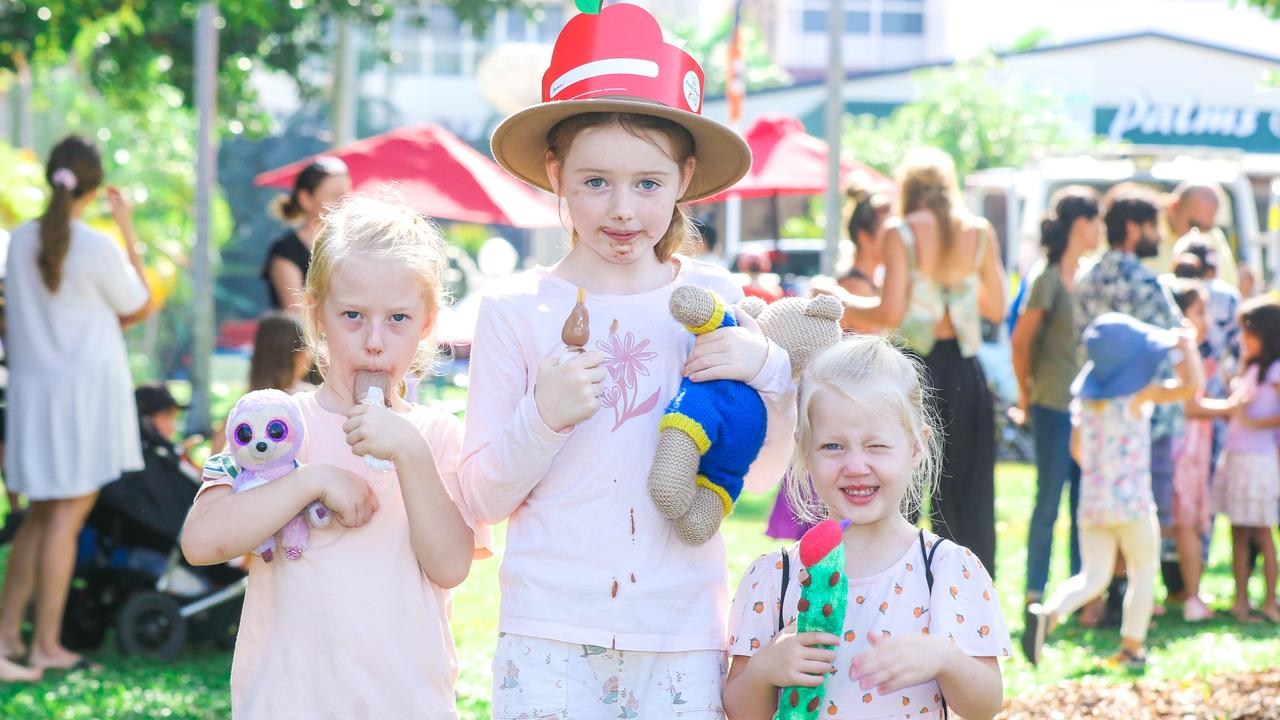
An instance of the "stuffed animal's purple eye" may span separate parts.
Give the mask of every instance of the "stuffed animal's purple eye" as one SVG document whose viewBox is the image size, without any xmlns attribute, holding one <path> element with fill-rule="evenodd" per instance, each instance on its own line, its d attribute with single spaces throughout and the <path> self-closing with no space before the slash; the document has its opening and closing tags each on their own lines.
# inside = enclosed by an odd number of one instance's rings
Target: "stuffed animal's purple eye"
<svg viewBox="0 0 1280 720">
<path fill-rule="evenodd" d="M 269 422 L 266 428 L 266 433 L 268 437 L 274 441 L 278 442 L 284 439 L 288 434 L 288 427 L 284 421 L 276 419 Z"/>
<path fill-rule="evenodd" d="M 247 445 L 253 438 L 253 431 L 250 425 L 242 423 L 235 428 L 233 435 L 235 442 L 239 445 Z"/>
</svg>

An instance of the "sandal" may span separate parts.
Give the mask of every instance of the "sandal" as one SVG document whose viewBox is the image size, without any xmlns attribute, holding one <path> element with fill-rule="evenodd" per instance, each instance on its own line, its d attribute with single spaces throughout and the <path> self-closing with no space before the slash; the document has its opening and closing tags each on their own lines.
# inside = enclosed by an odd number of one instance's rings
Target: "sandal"
<svg viewBox="0 0 1280 720">
<path fill-rule="evenodd" d="M 1201 622 L 1210 619 L 1215 615 L 1214 611 L 1197 598 L 1189 598 L 1183 608 L 1182 616 L 1185 622 L 1194 623 Z"/>
<path fill-rule="evenodd" d="M 1121 666 L 1128 670 L 1140 672 L 1146 669 L 1147 657 L 1146 653 L 1138 653 L 1126 648 L 1122 648 L 1114 655 L 1107 660 L 1108 664 Z"/>
</svg>

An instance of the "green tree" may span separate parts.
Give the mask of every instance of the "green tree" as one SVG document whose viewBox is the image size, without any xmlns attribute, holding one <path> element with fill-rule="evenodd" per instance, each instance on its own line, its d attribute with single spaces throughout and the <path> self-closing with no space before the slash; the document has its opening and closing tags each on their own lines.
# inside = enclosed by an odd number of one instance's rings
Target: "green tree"
<svg viewBox="0 0 1280 720">
<path fill-rule="evenodd" d="M 45 198 L 44 168 L 34 154 L 27 150 L 14 148 L 0 141 L 0 229 L 13 227 L 21 222 L 38 215 L 43 209 Z"/>
<path fill-rule="evenodd" d="M 1272 20 L 1280 20 L 1280 0 L 1245 0 L 1246 5 L 1257 8 Z M 1280 69 L 1268 69 L 1263 74 L 1262 83 L 1271 88 L 1280 87 Z M 1238 5 L 1239 0 L 1230 0 L 1232 6 Z"/>
<path fill-rule="evenodd" d="M 703 67 L 705 78 L 705 96 L 722 95 L 725 89 L 729 47 L 732 31 L 732 15 L 726 15 L 721 21 L 707 27 L 696 22 L 686 22 L 675 25 L 673 35 L 684 42 L 684 47 Z M 740 44 L 745 70 L 747 91 L 778 86 L 790 83 L 790 76 L 774 62 L 761 33 L 755 24 L 744 19 L 740 27 Z"/>
<path fill-rule="evenodd" d="M 67 133 L 78 133 L 93 140 L 101 151 L 108 183 L 122 188 L 135 205 L 135 225 L 146 248 L 144 255 L 149 281 L 165 303 L 161 311 L 146 323 L 130 330 L 130 347 L 136 351 L 131 360 L 137 378 L 149 378 L 174 368 L 190 343 L 190 324 L 187 309 L 191 295 L 189 252 L 194 235 L 195 169 L 194 156 L 195 118 L 173 86 L 161 84 L 152 89 L 152 103 L 144 110 L 129 110 L 88 86 L 84 78 L 68 69 L 37 66 L 33 68 L 32 108 L 39 156 L 0 144 L 0 227 L 9 228 L 39 215 L 44 209 L 48 190 L 44 180 L 43 157 L 49 147 Z M 231 232 L 230 211 L 220 195 L 213 204 L 213 237 L 215 248 L 225 243 Z M 87 210 L 85 219 L 91 226 L 114 236 L 117 231 L 102 203 Z"/>
<path fill-rule="evenodd" d="M 183 104 L 191 105 L 194 82 L 193 29 L 199 2 L 195 0 L 0 0 L 0 68 L 13 69 L 16 58 L 30 58 L 33 64 L 74 64 L 96 89 L 127 107 L 143 108 L 152 101 L 151 89 L 161 83 L 178 88 Z M 326 33 L 334 20 L 349 19 L 375 28 L 397 17 L 411 24 L 425 26 L 432 3 L 418 0 L 241 0 L 219 3 L 220 23 L 218 84 L 220 116 L 238 122 L 233 128 L 260 135 L 269 129 L 266 117 L 259 112 L 249 79 L 255 69 L 284 72 L 297 81 L 304 94 L 317 91 L 306 84 L 303 71 L 306 62 L 332 49 L 332 33 Z M 521 8 L 532 13 L 531 0 L 438 0 L 465 24 L 483 32 L 498 7 Z"/>
<path fill-rule="evenodd" d="M 1280 0 L 1244 0 L 1246 5 L 1258 8 L 1271 19 L 1276 20 L 1280 19 Z M 1240 0 L 1231 0 L 1231 5 L 1234 6 L 1238 4 Z"/>
<path fill-rule="evenodd" d="M 912 75 L 919 99 L 900 106 L 884 119 L 866 115 L 847 118 L 842 143 L 857 159 L 885 172 L 892 172 L 907 151 L 918 146 L 936 146 L 953 156 L 961 180 L 975 170 L 992 167 L 1021 165 L 1040 152 L 1065 150 L 1086 144 L 1089 139 L 1073 135 L 1066 123 L 1060 99 L 1050 94 L 1023 88 L 1002 77 L 1003 63 L 990 54 L 951 67 L 921 70 Z"/>
</svg>

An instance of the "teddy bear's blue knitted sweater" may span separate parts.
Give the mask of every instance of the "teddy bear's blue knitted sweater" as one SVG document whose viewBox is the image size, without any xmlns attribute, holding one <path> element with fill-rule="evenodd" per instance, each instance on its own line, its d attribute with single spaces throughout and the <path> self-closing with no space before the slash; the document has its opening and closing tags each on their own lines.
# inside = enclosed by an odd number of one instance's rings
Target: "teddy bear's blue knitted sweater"
<svg viewBox="0 0 1280 720">
<path fill-rule="evenodd" d="M 659 426 L 660 431 L 669 428 L 681 430 L 693 439 L 702 455 L 699 466 L 697 482 L 720 496 L 727 516 L 741 493 L 745 474 L 757 456 L 765 440 L 767 411 L 759 393 L 745 382 L 734 380 L 717 380 L 694 382 L 685 377 L 676 395 L 667 407 Z M 697 335 L 723 327 L 733 327 L 738 325 L 733 313 L 726 308 L 720 298 L 716 297 L 718 325 L 715 320 L 699 328 L 688 328 Z"/>
</svg>

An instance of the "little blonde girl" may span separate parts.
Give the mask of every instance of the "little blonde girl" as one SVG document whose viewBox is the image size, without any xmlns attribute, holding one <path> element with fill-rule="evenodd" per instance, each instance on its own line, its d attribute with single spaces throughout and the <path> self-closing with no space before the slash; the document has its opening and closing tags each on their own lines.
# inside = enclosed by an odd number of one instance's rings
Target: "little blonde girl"
<svg viewBox="0 0 1280 720">
<path fill-rule="evenodd" d="M 786 485 L 795 506 L 816 519 L 814 510 L 849 523 L 845 535 L 849 600 L 842 636 L 794 632 L 800 592 L 797 549 L 763 556 L 748 569 L 739 586 L 730 617 L 730 655 L 734 657 L 725 689 L 725 708 L 734 720 L 773 717 L 781 687 L 827 683 L 826 706 L 819 715 L 846 718 L 881 718 L 907 712 L 913 717 L 945 717 L 948 708 L 968 718 L 992 717 L 1002 704 L 1002 680 L 997 658 L 1009 656 L 1009 639 L 992 582 L 981 562 L 967 549 L 912 526 L 904 515 L 924 494 L 938 472 L 939 432 L 927 413 L 919 366 L 882 337 L 860 336 L 843 341 L 812 360 L 801 381 L 795 463 Z M 788 593 L 782 594 L 784 567 L 789 568 Z M 819 644 L 835 645 L 835 652 L 813 646 Z"/>
<path fill-rule="evenodd" d="M 383 371 L 393 379 L 426 364 L 433 355 L 432 331 L 441 300 L 441 274 L 445 264 L 437 229 L 410 209 L 378 199 L 352 197 L 330 212 L 316 246 L 305 290 L 305 329 L 325 378 L 319 389 L 294 396 L 306 429 L 299 469 L 262 487 L 233 495 L 228 478 L 209 471 L 184 528 L 181 545 L 190 563 L 217 564 L 248 553 L 313 501 L 322 501 L 338 521 L 311 533 L 309 550 L 298 561 L 280 557 L 268 564 L 253 555 L 231 677 L 234 718 L 322 717 L 456 718 L 453 684 L 458 667 L 449 625 L 449 591 L 466 577 L 473 557 L 487 555 L 488 532 L 454 503 L 459 496 L 455 469 L 461 442 L 461 423 L 451 415 L 407 402 L 393 392 L 389 408 L 359 404 L 352 393 L 356 371 Z M 394 471 L 369 470 L 362 455 L 391 460 Z"/>
<path fill-rule="evenodd" d="M 1272 529 L 1280 519 L 1280 460 L 1277 455 L 1276 428 L 1280 428 L 1280 306 L 1272 297 L 1259 297 L 1244 303 L 1240 310 L 1242 354 L 1242 377 L 1237 379 L 1237 389 L 1249 398 L 1246 407 L 1230 419 L 1224 451 L 1215 476 L 1212 499 L 1215 511 L 1226 514 L 1230 521 L 1232 530 L 1235 597 L 1231 612 L 1241 622 L 1254 622 L 1247 590 L 1250 573 L 1250 546 L 1255 543 L 1262 551 L 1265 586 L 1264 601 L 1258 611 L 1272 623 L 1280 622 L 1280 610 L 1276 603 L 1277 561 Z"/>
</svg>

